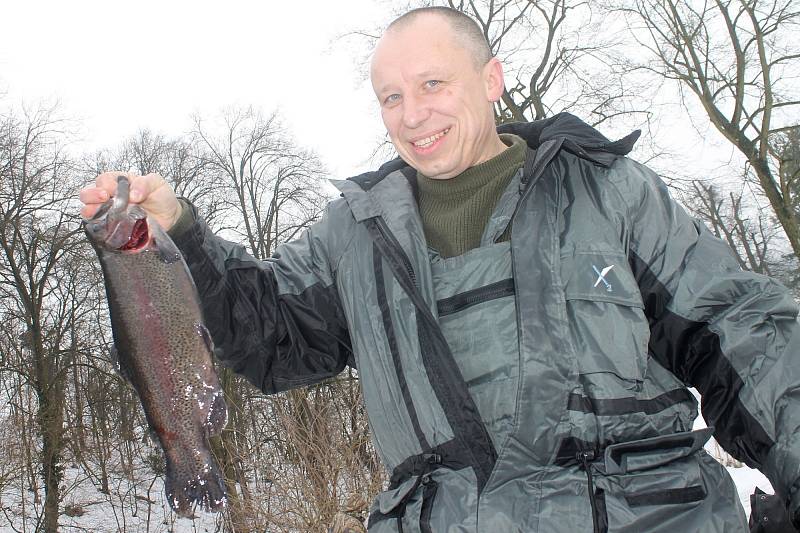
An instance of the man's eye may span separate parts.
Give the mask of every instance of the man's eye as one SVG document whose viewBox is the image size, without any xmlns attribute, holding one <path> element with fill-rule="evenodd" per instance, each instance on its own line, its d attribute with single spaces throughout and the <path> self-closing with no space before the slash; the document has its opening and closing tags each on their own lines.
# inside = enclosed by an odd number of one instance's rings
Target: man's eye
<svg viewBox="0 0 800 533">
<path fill-rule="evenodd" d="M 385 98 L 384 101 L 385 104 L 390 104 L 397 103 L 400 99 L 400 95 L 398 94 L 391 94 Z"/>
<path fill-rule="evenodd" d="M 441 81 L 437 80 L 429 80 L 425 82 L 425 86 L 428 88 L 433 88 L 439 85 Z"/>
</svg>

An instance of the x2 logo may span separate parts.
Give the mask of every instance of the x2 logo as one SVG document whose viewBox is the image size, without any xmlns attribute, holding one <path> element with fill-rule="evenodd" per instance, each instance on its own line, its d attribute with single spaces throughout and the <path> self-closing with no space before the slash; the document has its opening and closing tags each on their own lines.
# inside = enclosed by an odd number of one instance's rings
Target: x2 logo
<svg viewBox="0 0 800 533">
<path fill-rule="evenodd" d="M 605 285 L 607 292 L 612 292 L 612 286 L 605 277 L 611 270 L 615 266 L 612 264 L 600 270 L 594 265 L 591 266 L 598 277 L 593 286 L 593 287 L 597 287 L 601 282 Z"/>
</svg>

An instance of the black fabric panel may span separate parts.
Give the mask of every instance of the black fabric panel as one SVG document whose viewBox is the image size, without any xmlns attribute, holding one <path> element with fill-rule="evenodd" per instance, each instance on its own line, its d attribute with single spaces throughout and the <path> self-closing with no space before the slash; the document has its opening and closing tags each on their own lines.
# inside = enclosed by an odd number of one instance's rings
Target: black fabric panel
<svg viewBox="0 0 800 533">
<path fill-rule="evenodd" d="M 701 409 L 707 425 L 715 427 L 714 437 L 732 455 L 752 468 L 760 468 L 774 443 L 761 425 L 739 400 L 739 392 L 743 385 L 743 381 L 721 349 L 719 337 L 708 328 L 708 324 L 689 320 L 674 313 L 667 308 L 672 296 L 649 268 L 646 262 L 631 251 L 630 265 L 640 287 L 651 332 L 649 350 L 656 361 L 686 383 L 697 388 L 702 396 Z"/>
<path fill-rule="evenodd" d="M 514 295 L 514 280 L 510 278 L 477 288 L 469 290 L 459 294 L 446 298 L 437 301 L 437 309 L 440 317 L 452 314 L 481 303 L 495 299 L 504 297 Z"/>
<path fill-rule="evenodd" d="M 598 131 L 575 116 L 568 113 L 560 113 L 551 117 L 531 122 L 506 123 L 497 128 L 499 133 L 511 133 L 519 136 L 526 140 L 530 148 L 535 149 L 546 141 L 558 138 L 564 139 L 563 147 L 575 155 L 604 166 L 610 166 L 619 156 L 629 154 L 641 132 L 637 130 L 622 139 L 614 142 L 610 141 Z"/>
<path fill-rule="evenodd" d="M 423 481 L 424 485 L 423 496 L 420 519 L 420 527 L 421 533 L 433 533 L 431 525 L 431 515 L 436 494 L 438 490 L 438 483 L 432 480 Z"/>
<path fill-rule="evenodd" d="M 395 277 L 416 307 L 416 321 L 423 364 L 430 384 L 441 406 L 465 457 L 465 462 L 474 468 L 480 493 L 491 474 L 497 459 L 497 453 L 468 388 L 437 322 L 417 289 L 413 269 L 402 248 L 380 217 L 364 221 L 378 249 L 392 269 Z"/>
<path fill-rule="evenodd" d="M 244 377 L 267 394 L 284 391 L 318 382 L 338 374 L 353 357 L 349 334 L 335 285 L 325 286 L 318 284 L 310 286 L 298 294 L 279 294 L 274 277 L 254 268 L 237 268 L 237 260 L 231 258 L 226 276 L 225 304 L 203 305 L 204 319 L 216 346 L 224 348 L 215 350 L 215 354 L 222 363 Z M 219 302 L 214 297 L 205 301 Z"/>
<path fill-rule="evenodd" d="M 595 500 L 596 504 L 595 511 L 595 527 L 598 533 L 608 533 L 609 525 L 608 515 L 606 501 L 605 491 L 599 488 L 595 490 Z"/>
<path fill-rule="evenodd" d="M 600 455 L 601 449 L 596 443 L 582 440 L 575 437 L 565 437 L 561 442 L 554 458 L 554 464 L 561 466 L 572 466 L 580 464 L 577 457 L 580 452 L 592 452 L 596 457 Z"/>
<path fill-rule="evenodd" d="M 634 397 L 611 399 L 599 399 L 587 397 L 576 393 L 570 393 L 567 410 L 594 414 L 598 416 L 615 416 L 641 412 L 650 415 L 658 413 L 683 402 L 692 402 L 692 395 L 686 388 L 669 391 L 651 399 L 638 399 Z"/>
<path fill-rule="evenodd" d="M 681 448 L 690 448 L 695 445 L 695 440 L 693 436 L 684 434 L 676 434 L 674 435 L 665 435 L 656 440 L 641 442 L 633 441 L 616 445 L 611 452 L 611 457 L 614 462 L 618 464 L 622 463 L 622 457 L 627 454 L 641 454 L 650 453 L 662 450 L 667 450 Z"/>
<path fill-rule="evenodd" d="M 684 488 L 666 489 L 643 493 L 624 495 L 626 501 L 630 507 L 635 507 L 655 505 L 664 505 L 685 504 L 703 500 L 707 496 L 706 489 L 701 485 L 697 485 Z"/>
<path fill-rule="evenodd" d="M 794 532 L 798 530 L 791 523 L 785 503 L 779 495 L 775 495 L 767 494 L 756 486 L 754 493 L 750 495 L 751 511 L 748 524 L 750 528 L 750 533 L 779 533 Z"/>
<path fill-rule="evenodd" d="M 358 184 L 365 191 L 369 190 L 391 173 L 409 166 L 405 161 L 398 157 L 385 163 L 376 171 L 367 172 L 358 176 L 348 178 L 348 181 L 352 181 Z"/>
<path fill-rule="evenodd" d="M 408 479 L 412 477 L 427 474 L 440 467 L 448 468 L 452 470 L 459 470 L 471 466 L 464 462 L 464 456 L 461 450 L 461 444 L 454 439 L 434 447 L 425 453 L 409 457 L 395 468 L 392 473 L 388 489 L 393 490 Z"/>
<path fill-rule="evenodd" d="M 373 249 L 373 262 L 375 273 L 377 296 L 385 331 L 391 354 L 398 382 L 406 409 L 408 413 L 413 429 L 422 449 L 427 451 L 430 446 L 420 424 L 411 396 L 402 366 L 394 328 L 391 319 L 387 297 L 383 269 L 383 259 L 377 249 Z"/>
</svg>

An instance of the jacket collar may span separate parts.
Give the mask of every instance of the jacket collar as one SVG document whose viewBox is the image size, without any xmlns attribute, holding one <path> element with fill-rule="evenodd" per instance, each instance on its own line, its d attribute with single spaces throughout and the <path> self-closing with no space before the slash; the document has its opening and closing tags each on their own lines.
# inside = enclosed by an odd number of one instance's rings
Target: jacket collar
<svg viewBox="0 0 800 533">
<path fill-rule="evenodd" d="M 522 137 L 533 151 L 548 141 L 559 140 L 561 148 L 579 157 L 604 167 L 610 167 L 616 159 L 629 153 L 640 135 L 640 130 L 636 130 L 622 139 L 612 142 L 595 129 L 570 113 L 561 113 L 552 117 L 528 123 L 509 123 L 498 126 L 498 133 L 511 133 Z M 409 191 L 416 196 L 415 170 L 400 158 L 396 158 L 380 166 L 378 170 L 369 172 L 344 180 L 331 180 L 331 182 L 344 196 L 357 221 L 378 216 L 384 216 L 396 210 L 395 202 L 409 197 Z M 379 196 L 387 208 L 383 210 Z M 386 180 L 392 183 L 381 183 Z"/>
</svg>

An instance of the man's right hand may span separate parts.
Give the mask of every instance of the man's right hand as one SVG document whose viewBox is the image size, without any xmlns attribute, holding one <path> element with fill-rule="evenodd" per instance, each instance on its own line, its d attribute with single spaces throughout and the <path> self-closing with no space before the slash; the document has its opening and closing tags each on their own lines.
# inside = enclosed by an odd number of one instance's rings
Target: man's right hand
<svg viewBox="0 0 800 533">
<path fill-rule="evenodd" d="M 139 204 L 166 232 L 172 227 L 180 216 L 182 207 L 170 185 L 158 174 L 153 173 L 143 176 L 139 176 L 128 173 L 110 171 L 97 175 L 94 184 L 86 187 L 80 191 L 79 199 L 85 204 L 81 210 L 81 215 L 87 219 L 92 217 L 103 203 L 116 194 L 117 182 L 117 177 L 121 175 L 127 176 L 130 184 L 130 203 Z"/>
</svg>

